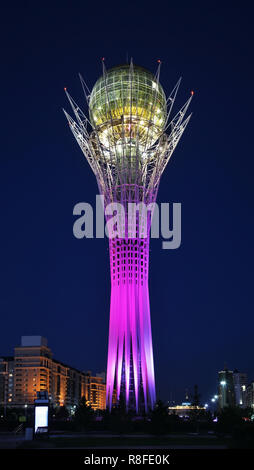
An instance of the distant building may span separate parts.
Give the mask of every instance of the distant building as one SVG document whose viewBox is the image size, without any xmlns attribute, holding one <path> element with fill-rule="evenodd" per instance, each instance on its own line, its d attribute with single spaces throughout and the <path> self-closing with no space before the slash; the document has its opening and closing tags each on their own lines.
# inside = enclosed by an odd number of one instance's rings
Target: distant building
<svg viewBox="0 0 254 470">
<path fill-rule="evenodd" d="M 246 388 L 246 407 L 249 407 L 253 409 L 254 411 L 254 381 L 252 381 Z"/>
<path fill-rule="evenodd" d="M 244 408 L 246 405 L 246 397 L 247 379 L 247 375 L 246 373 L 242 373 L 235 369 L 233 373 L 234 390 L 235 398 L 235 402 L 236 406 L 239 406 Z"/>
<path fill-rule="evenodd" d="M 14 359 L 15 363 L 14 396 L 15 405 L 18 406 L 33 404 L 38 391 L 47 391 L 54 404 L 58 405 L 62 404 L 54 399 L 56 398 L 53 393 L 52 360 L 52 352 L 47 346 L 47 340 L 40 336 L 22 336 L 21 341 L 21 346 L 15 347 Z"/>
<path fill-rule="evenodd" d="M 178 415 L 178 416 L 183 418 L 187 418 L 192 414 L 193 414 L 194 409 L 196 411 L 204 411 L 207 409 L 204 407 L 199 405 L 198 400 L 197 401 L 197 403 L 189 401 L 189 396 L 188 389 L 186 389 L 185 394 L 185 401 L 183 401 L 181 405 L 178 405 L 168 406 L 168 410 L 169 414 L 173 414 Z M 197 386 L 195 386 L 196 396 L 198 398 L 198 397 L 197 392 Z"/>
<path fill-rule="evenodd" d="M 51 349 L 48 347 L 46 338 L 39 336 L 22 336 L 21 341 L 21 345 L 15 348 L 14 357 L 10 358 L 0 357 L 0 404 L 7 406 L 17 406 L 32 405 L 39 391 L 47 391 L 51 403 L 56 406 L 64 406 L 71 408 L 78 405 L 82 397 L 85 396 L 89 404 L 94 410 L 105 409 L 106 405 L 106 387 L 103 373 L 96 377 L 65 364 L 53 358 Z"/>
<path fill-rule="evenodd" d="M 14 358 L 9 356 L 0 357 L 0 406 L 5 407 L 10 406 L 13 401 L 14 397 Z"/>
<path fill-rule="evenodd" d="M 174 414 L 179 416 L 180 417 L 184 418 L 188 417 L 192 414 L 194 410 L 197 411 L 205 411 L 206 409 L 207 408 L 200 406 L 195 406 L 190 404 L 192 403 L 184 402 L 181 405 L 171 406 L 168 407 L 168 410 L 169 414 Z"/>
<path fill-rule="evenodd" d="M 219 380 L 218 391 L 218 403 L 219 409 L 222 409 L 226 407 L 231 407 L 235 406 L 235 391 L 234 384 L 233 371 L 231 371 L 226 368 L 225 369 L 219 372 L 218 375 Z"/>
<path fill-rule="evenodd" d="M 85 395 L 87 402 L 94 410 L 105 409 L 106 407 L 106 388 L 105 375 L 104 373 L 96 374 L 96 377 L 92 376 L 90 372 L 85 373 L 85 385 L 86 383 L 85 391 Z"/>
</svg>

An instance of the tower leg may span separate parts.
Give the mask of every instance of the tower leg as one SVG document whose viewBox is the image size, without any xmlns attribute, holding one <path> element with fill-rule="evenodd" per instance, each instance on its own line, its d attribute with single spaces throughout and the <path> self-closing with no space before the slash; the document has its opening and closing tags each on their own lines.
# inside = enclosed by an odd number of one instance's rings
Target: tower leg
<svg viewBox="0 0 254 470">
<path fill-rule="evenodd" d="M 118 402 L 123 391 L 127 410 L 134 407 L 137 413 L 141 412 L 143 407 L 146 412 L 155 405 L 155 385 L 153 355 L 148 284 L 149 239 L 116 239 L 110 241 L 111 281 L 111 296 L 110 317 L 107 372 L 107 405 L 111 411 L 114 389 L 116 390 L 116 399 Z"/>
</svg>

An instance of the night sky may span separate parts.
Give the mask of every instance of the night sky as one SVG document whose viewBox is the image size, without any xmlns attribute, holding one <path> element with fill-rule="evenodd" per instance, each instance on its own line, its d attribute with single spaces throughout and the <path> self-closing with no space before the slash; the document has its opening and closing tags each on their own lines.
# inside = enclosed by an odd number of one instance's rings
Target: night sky
<svg viewBox="0 0 254 470">
<path fill-rule="evenodd" d="M 125 62 L 132 57 L 135 62 L 155 72 L 158 58 L 162 60 L 161 83 L 168 95 L 179 77 L 183 77 L 175 107 L 176 112 L 194 89 L 195 95 L 191 104 L 192 118 L 162 178 L 157 202 L 182 202 L 182 246 L 177 250 L 161 250 L 161 240 L 151 240 L 150 273 L 150 295 L 157 395 L 164 400 L 183 401 L 186 387 L 191 391 L 197 382 L 204 402 L 217 392 L 217 371 L 226 366 L 248 373 L 249 381 L 254 380 L 253 347 L 253 143 L 253 11 L 238 7 L 191 6 L 173 7 L 173 2 L 65 2 L 24 2 L 22 7 L 1 7 L 1 238 L 0 355 L 12 354 L 14 346 L 19 345 L 21 335 L 46 335 L 55 358 L 78 368 L 96 373 L 106 369 L 110 289 L 108 239 L 75 239 L 73 235 L 73 205 L 82 201 L 95 205 L 95 196 L 98 192 L 95 178 L 72 135 L 61 108 L 71 113 L 64 91 L 65 86 L 77 102 L 86 109 L 78 74 L 82 73 L 90 89 L 101 74 L 101 56 L 108 68 Z"/>
</svg>

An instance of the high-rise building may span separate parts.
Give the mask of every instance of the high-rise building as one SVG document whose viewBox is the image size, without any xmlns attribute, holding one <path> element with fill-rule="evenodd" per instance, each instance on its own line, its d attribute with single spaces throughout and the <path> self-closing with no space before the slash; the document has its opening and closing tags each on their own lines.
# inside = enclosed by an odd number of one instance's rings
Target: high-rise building
<svg viewBox="0 0 254 470">
<path fill-rule="evenodd" d="M 246 390 L 246 399 L 245 397 L 246 403 L 246 407 L 252 408 L 254 411 L 254 381 L 253 381 L 247 385 Z"/>
<path fill-rule="evenodd" d="M 52 350 L 47 346 L 47 340 L 41 336 L 22 336 L 20 346 L 16 347 L 14 357 L 4 357 L 0 358 L 0 406 L 13 406 L 17 407 L 27 405 L 33 405 L 38 391 L 47 391 L 51 404 L 58 406 L 64 406 L 71 408 L 78 405 L 82 397 L 85 396 L 90 406 L 95 410 L 101 410 L 106 408 L 106 388 L 105 379 L 102 372 L 98 377 L 93 377 L 90 372 L 86 373 L 57 360 L 53 358 Z"/>
<path fill-rule="evenodd" d="M 14 358 L 9 356 L 0 357 L 0 406 L 5 408 L 11 405 L 14 399 Z"/>
<path fill-rule="evenodd" d="M 247 378 L 247 374 L 245 373 L 241 373 L 236 368 L 233 372 L 234 391 L 235 397 L 235 402 L 236 406 L 239 406 L 244 408 L 246 405 L 246 398 Z"/>
<path fill-rule="evenodd" d="M 85 383 L 86 385 L 85 390 L 87 403 L 92 409 L 97 410 L 101 410 L 106 408 L 106 390 L 105 377 L 105 373 L 100 374 L 96 374 L 96 376 L 92 376 L 90 372 L 85 373 Z"/>
<path fill-rule="evenodd" d="M 231 407 L 235 406 L 235 392 L 234 385 L 233 372 L 228 370 L 226 367 L 225 369 L 219 372 L 218 375 L 219 380 L 218 391 L 218 403 L 219 409 L 222 409 L 226 407 Z"/>
<path fill-rule="evenodd" d="M 51 397 L 52 391 L 52 378 L 50 372 L 52 368 L 52 355 L 51 351 L 47 346 L 47 340 L 40 336 L 22 336 L 21 341 L 21 346 L 15 347 L 14 362 L 15 371 L 14 386 L 14 401 L 16 405 L 33 404 L 39 390 L 40 391 L 47 390 Z"/>
<path fill-rule="evenodd" d="M 111 297 L 107 373 L 107 405 L 111 410 L 114 390 L 116 388 L 117 402 L 122 395 L 127 408 L 135 408 L 137 413 L 154 406 L 156 398 L 148 284 L 149 248 L 149 238 L 152 214 L 161 176 L 190 118 L 185 117 L 192 95 L 170 123 L 169 117 L 179 86 L 179 80 L 167 100 L 160 82 L 160 63 L 155 75 L 143 68 L 133 64 L 114 67 L 107 71 L 103 61 L 103 74 L 96 82 L 91 92 L 86 93 L 86 84 L 82 81 L 89 108 L 89 120 L 66 91 L 77 121 L 65 113 L 72 131 L 96 177 L 100 193 L 104 198 L 106 219 L 109 236 L 109 241 L 111 276 Z"/>
</svg>

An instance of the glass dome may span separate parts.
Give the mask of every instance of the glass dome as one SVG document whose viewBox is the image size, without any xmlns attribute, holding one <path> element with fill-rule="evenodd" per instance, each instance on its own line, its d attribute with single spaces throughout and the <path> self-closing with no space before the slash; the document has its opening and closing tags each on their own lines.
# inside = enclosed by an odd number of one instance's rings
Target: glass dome
<svg viewBox="0 0 254 470">
<path fill-rule="evenodd" d="M 166 120 L 167 108 L 165 94 L 162 87 L 156 80 L 153 74 L 147 70 L 139 66 L 134 65 L 132 74 L 130 65 L 120 65 L 107 71 L 106 75 L 99 78 L 95 84 L 92 90 L 89 102 L 89 112 L 91 124 L 96 131 L 102 144 L 108 147 L 115 145 L 120 145 L 127 140 L 132 142 L 133 146 L 136 142 L 141 147 L 146 148 L 152 145 L 158 138 L 162 134 Z"/>
</svg>

